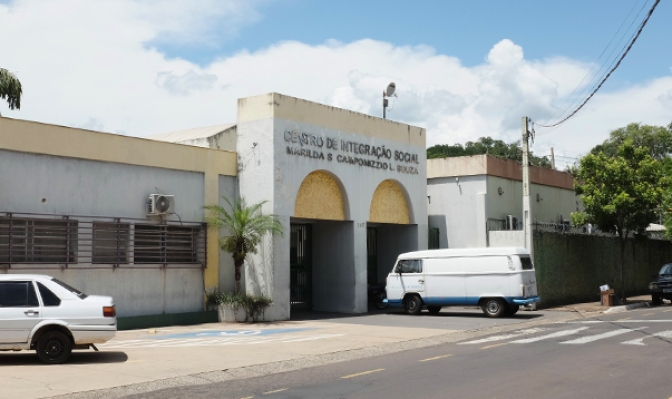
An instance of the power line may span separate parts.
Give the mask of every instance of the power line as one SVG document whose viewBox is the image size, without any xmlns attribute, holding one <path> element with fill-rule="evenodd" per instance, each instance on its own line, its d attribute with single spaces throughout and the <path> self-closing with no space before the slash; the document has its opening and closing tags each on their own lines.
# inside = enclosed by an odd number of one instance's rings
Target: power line
<svg viewBox="0 0 672 399">
<path fill-rule="evenodd" d="M 627 48 L 621 56 L 618 61 L 586 99 L 571 113 L 563 119 L 554 124 L 549 125 L 535 124 L 538 126 L 546 128 L 552 128 L 560 125 L 572 117 L 582 109 L 585 105 L 595 94 L 602 86 L 611 75 L 620 65 L 622 61 L 629 52 L 640 35 L 655 9 L 660 2 L 660 0 L 656 0 L 652 7 L 633 38 Z"/>
</svg>

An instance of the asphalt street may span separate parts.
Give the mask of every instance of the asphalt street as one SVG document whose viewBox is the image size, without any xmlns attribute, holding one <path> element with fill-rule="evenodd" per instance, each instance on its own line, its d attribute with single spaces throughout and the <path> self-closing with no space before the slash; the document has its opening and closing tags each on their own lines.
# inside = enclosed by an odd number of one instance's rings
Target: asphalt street
<svg viewBox="0 0 672 399">
<path fill-rule="evenodd" d="M 263 398 L 267 399 L 328 398 L 539 398 L 618 398 L 667 399 L 672 397 L 672 305 L 639 309 L 630 312 L 564 322 L 556 322 L 439 345 L 267 376 L 155 391 L 126 398 Z"/>
</svg>

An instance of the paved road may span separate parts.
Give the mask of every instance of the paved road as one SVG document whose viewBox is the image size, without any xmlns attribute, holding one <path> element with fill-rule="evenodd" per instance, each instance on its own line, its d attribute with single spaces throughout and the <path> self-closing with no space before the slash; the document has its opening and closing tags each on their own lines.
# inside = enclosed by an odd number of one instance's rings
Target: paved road
<svg viewBox="0 0 672 399">
<path fill-rule="evenodd" d="M 672 396 L 672 305 L 658 308 L 648 308 L 590 319 L 545 324 L 513 331 L 387 355 L 339 363 L 292 372 L 269 375 L 264 377 L 157 391 L 127 398 L 263 398 L 267 399 L 330 398 L 505 398 L 619 398 L 666 399 Z"/>
</svg>

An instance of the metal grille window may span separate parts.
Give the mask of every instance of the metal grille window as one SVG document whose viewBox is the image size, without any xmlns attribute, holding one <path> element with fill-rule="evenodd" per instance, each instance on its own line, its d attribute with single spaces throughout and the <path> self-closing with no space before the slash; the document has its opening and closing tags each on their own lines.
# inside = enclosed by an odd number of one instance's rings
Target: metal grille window
<svg viewBox="0 0 672 399">
<path fill-rule="evenodd" d="M 198 263 L 198 237 L 201 231 L 200 227 L 186 226 L 146 225 L 137 224 L 135 227 L 134 241 L 135 245 L 134 250 L 134 263 L 186 264 L 194 263 Z"/>
<path fill-rule="evenodd" d="M 74 263 L 77 246 L 77 234 L 78 222 L 71 220 L 52 220 L 10 218 L 0 218 L 0 263 Z"/>
<path fill-rule="evenodd" d="M 128 253 L 130 224 L 126 223 L 112 223 L 94 222 L 92 227 L 93 231 L 93 246 L 92 263 L 97 264 L 124 264 L 128 263 Z"/>
</svg>

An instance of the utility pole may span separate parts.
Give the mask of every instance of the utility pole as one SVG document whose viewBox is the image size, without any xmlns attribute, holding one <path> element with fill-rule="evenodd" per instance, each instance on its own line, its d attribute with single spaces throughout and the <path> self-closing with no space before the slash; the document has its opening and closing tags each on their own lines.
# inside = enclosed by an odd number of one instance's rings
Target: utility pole
<svg viewBox="0 0 672 399">
<path fill-rule="evenodd" d="M 554 170 L 556 169 L 555 164 L 554 150 L 552 146 L 551 148 L 551 161 L 552 169 Z"/>
<path fill-rule="evenodd" d="M 386 93 L 387 92 L 383 91 L 383 119 L 386 119 L 386 109 L 388 106 L 388 100 L 386 97 Z"/>
<path fill-rule="evenodd" d="M 528 127 L 528 122 L 530 120 L 526 117 L 522 117 L 522 138 L 523 160 L 522 172 L 523 194 L 523 225 L 525 244 L 526 249 L 530 252 L 530 256 L 534 262 L 533 254 L 532 233 L 531 211 L 530 200 L 530 190 L 529 167 L 529 141 L 530 133 Z"/>
</svg>

